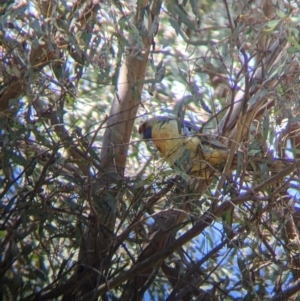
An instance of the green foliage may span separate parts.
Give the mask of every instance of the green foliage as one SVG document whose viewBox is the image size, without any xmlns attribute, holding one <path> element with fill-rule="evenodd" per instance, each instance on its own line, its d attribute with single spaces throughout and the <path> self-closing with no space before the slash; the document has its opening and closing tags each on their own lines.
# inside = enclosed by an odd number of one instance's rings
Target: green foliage
<svg viewBox="0 0 300 301">
<path fill-rule="evenodd" d="M 299 161 L 300 156 L 299 121 L 299 16 L 297 4 L 269 0 L 244 4 L 240 1 L 165 1 L 157 13 L 151 8 L 160 1 L 138 2 L 135 8 L 125 1 L 33 1 L 0 4 L 0 270 L 0 300 L 7 300 L 84 300 L 147 300 L 282 300 L 299 293 Z M 183 171 L 182 166 L 173 170 L 140 140 L 136 128 L 144 117 L 171 114 L 182 116 L 201 126 L 201 133 L 214 134 L 237 155 L 236 169 L 225 175 L 217 173 L 209 180 L 190 179 Z M 140 102 L 134 129 L 121 117 L 111 125 L 111 117 L 120 114 L 119 108 L 129 92 Z M 113 152 L 119 145 L 105 144 L 105 133 L 119 138 L 120 144 L 129 145 L 124 175 L 107 166 L 124 155 Z M 129 87 L 127 77 L 122 78 L 122 67 L 131 58 L 147 66 L 145 76 L 141 67 Z M 128 132 L 122 136 L 115 126 L 121 123 Z M 103 153 L 108 149 L 108 163 L 103 161 Z M 245 167 L 249 161 L 253 168 L 250 173 Z M 129 65 L 127 75 L 137 66 Z"/>
</svg>

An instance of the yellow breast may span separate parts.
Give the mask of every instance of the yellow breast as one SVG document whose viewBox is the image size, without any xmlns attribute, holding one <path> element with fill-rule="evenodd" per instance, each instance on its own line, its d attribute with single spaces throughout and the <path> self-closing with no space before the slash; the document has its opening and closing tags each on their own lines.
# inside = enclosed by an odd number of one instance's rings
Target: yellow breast
<svg viewBox="0 0 300 301">
<path fill-rule="evenodd" d="M 175 153 L 177 157 L 177 152 L 178 150 L 182 145 L 184 138 L 178 133 L 178 129 L 176 127 L 172 126 L 168 123 L 164 123 L 166 124 L 158 124 L 152 127 L 152 140 L 159 152 L 162 157 L 169 161 L 169 160 L 173 161 L 174 164 L 174 158 L 170 159 Z"/>
</svg>

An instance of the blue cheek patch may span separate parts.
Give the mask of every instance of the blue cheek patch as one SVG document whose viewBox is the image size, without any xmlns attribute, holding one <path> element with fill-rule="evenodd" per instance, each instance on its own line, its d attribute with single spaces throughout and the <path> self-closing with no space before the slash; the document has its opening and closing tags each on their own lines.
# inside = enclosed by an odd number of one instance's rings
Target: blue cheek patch
<svg viewBox="0 0 300 301">
<path fill-rule="evenodd" d="M 152 138 L 152 134 L 151 127 L 147 127 L 144 131 L 144 139 L 151 139 Z"/>
</svg>

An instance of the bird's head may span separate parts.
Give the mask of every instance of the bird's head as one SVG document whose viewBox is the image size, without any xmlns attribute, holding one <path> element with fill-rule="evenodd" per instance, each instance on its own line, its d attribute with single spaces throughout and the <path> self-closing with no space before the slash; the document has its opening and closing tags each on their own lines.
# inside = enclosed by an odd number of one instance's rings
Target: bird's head
<svg viewBox="0 0 300 301">
<path fill-rule="evenodd" d="M 154 144 L 158 150 L 161 156 L 164 157 L 168 156 L 171 152 L 173 150 L 178 147 L 179 139 L 183 138 L 179 131 L 178 124 L 178 120 L 175 118 L 171 118 L 163 116 L 156 116 L 149 119 L 140 125 L 138 131 L 141 136 L 141 138 L 147 140 L 151 140 Z"/>
<path fill-rule="evenodd" d="M 156 148 L 159 152 L 160 156 L 164 158 L 173 166 L 176 161 L 181 158 L 185 149 L 185 139 L 193 134 L 196 130 L 196 126 L 192 126 L 194 125 L 189 122 L 185 121 L 180 122 L 180 120 L 175 117 L 156 116 L 149 119 L 140 125 L 138 131 L 142 139 L 148 140 L 152 141 Z"/>
<path fill-rule="evenodd" d="M 156 136 L 157 132 L 164 130 L 165 134 L 169 133 L 170 137 L 178 137 L 179 134 L 185 136 L 190 136 L 196 133 L 199 129 L 195 124 L 185 120 L 181 122 L 176 118 L 167 117 L 163 116 L 156 116 L 151 118 L 144 122 L 139 126 L 138 131 L 142 138 L 147 140 L 152 139 Z"/>
<path fill-rule="evenodd" d="M 144 122 L 139 126 L 138 131 L 142 138 L 143 139 L 147 139 L 147 140 L 155 138 L 152 136 L 155 136 L 155 132 L 153 135 L 153 129 L 157 131 L 157 127 L 160 128 L 167 123 L 171 121 L 173 121 L 173 119 L 167 117 L 161 116 L 157 116 L 153 117 Z"/>
<path fill-rule="evenodd" d="M 150 121 L 151 120 L 149 120 L 144 122 L 139 126 L 138 131 L 142 139 L 151 139 L 152 137 L 152 125 Z"/>
</svg>

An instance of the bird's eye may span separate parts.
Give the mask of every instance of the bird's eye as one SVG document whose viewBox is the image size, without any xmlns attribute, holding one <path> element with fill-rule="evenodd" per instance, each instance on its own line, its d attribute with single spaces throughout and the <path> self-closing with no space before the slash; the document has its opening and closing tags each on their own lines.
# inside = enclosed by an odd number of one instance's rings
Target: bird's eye
<svg viewBox="0 0 300 301">
<path fill-rule="evenodd" d="M 139 134 L 142 134 L 144 132 L 145 128 L 145 123 L 144 123 L 140 125 L 138 129 Z"/>
<path fill-rule="evenodd" d="M 142 123 L 144 124 L 140 125 L 138 131 L 141 136 L 142 134 L 143 139 L 151 139 L 152 137 L 152 132 L 151 127 L 146 123 Z"/>
</svg>

